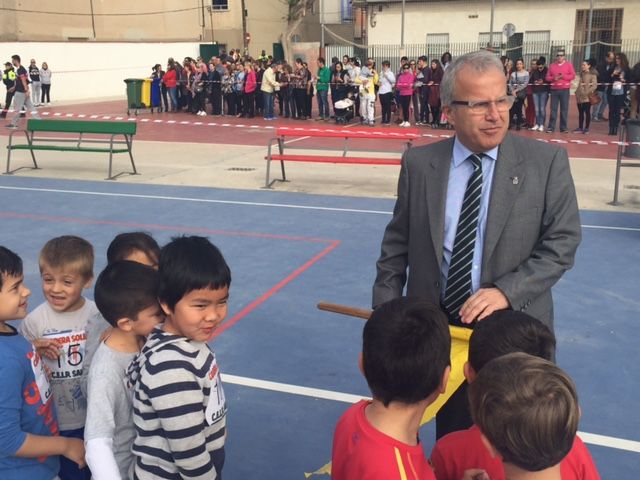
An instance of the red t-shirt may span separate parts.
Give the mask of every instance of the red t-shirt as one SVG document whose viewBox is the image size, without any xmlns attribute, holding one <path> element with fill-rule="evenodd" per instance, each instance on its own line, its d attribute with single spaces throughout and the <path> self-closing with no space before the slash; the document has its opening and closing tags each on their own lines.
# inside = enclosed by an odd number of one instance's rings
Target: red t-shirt
<svg viewBox="0 0 640 480">
<path fill-rule="evenodd" d="M 473 468 L 483 468 L 492 480 L 505 480 L 502 462 L 498 457 L 493 457 L 482 442 L 480 430 L 475 425 L 467 430 L 455 432 L 445 436 L 437 442 L 431 454 L 431 461 L 434 467 L 435 475 L 438 480 L 460 480 L 465 470 Z M 563 480 L 601 480 L 590 453 L 580 438 L 576 436 L 571 450 L 561 462 L 561 475 Z"/>
<path fill-rule="evenodd" d="M 333 442 L 332 465 L 332 480 L 394 480 L 398 479 L 415 480 L 435 480 L 432 470 L 426 459 L 422 446 L 419 442 L 414 446 L 408 445 L 393 438 L 375 429 L 365 417 L 365 408 L 372 402 L 363 400 L 350 407 L 343 415 L 336 426 Z"/>
</svg>

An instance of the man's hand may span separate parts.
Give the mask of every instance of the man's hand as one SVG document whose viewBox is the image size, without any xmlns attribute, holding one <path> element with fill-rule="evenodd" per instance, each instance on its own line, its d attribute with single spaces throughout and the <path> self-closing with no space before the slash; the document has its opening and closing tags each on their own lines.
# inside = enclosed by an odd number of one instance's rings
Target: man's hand
<svg viewBox="0 0 640 480">
<path fill-rule="evenodd" d="M 41 357 L 45 357 L 52 360 L 56 360 L 59 356 L 59 347 L 58 343 L 54 340 L 50 339 L 36 339 L 32 342 L 35 347 L 38 353 Z"/>
<path fill-rule="evenodd" d="M 481 288 L 466 301 L 461 308 L 460 315 L 462 323 L 469 324 L 475 320 L 480 321 L 496 311 L 509 308 L 509 302 L 505 295 L 497 288 Z"/>
<path fill-rule="evenodd" d="M 76 463 L 80 469 L 86 467 L 84 441 L 80 439 L 72 438 L 65 438 L 67 444 L 64 450 L 63 456 Z"/>
</svg>

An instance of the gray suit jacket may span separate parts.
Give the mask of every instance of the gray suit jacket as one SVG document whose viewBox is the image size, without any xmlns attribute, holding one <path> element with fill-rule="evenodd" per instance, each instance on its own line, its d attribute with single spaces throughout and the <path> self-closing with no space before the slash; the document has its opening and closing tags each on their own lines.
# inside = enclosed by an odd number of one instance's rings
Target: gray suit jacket
<svg viewBox="0 0 640 480">
<path fill-rule="evenodd" d="M 506 296 L 514 310 L 525 311 L 553 328 L 553 306 L 551 288 L 573 264 L 575 253 L 581 239 L 581 229 L 576 195 L 567 155 L 564 149 L 521 137 L 508 134 L 500 146 L 494 173 L 487 220 L 481 275 L 481 287 L 497 286 Z M 410 149 L 403 158 L 398 185 L 398 195 L 393 216 L 384 233 L 373 292 L 373 307 L 402 294 L 406 283 L 407 295 L 423 297 L 438 305 L 440 300 L 446 193 L 453 146 L 453 138 L 431 145 Z"/>
</svg>

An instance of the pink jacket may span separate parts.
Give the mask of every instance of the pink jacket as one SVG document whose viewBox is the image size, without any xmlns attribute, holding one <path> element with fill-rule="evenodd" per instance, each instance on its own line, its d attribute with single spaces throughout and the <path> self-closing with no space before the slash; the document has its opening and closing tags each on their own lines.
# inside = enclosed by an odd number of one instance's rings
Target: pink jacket
<svg viewBox="0 0 640 480">
<path fill-rule="evenodd" d="M 572 81 L 576 75 L 573 66 L 570 62 L 566 61 L 561 65 L 557 63 L 553 63 L 549 66 L 547 75 L 546 76 L 546 81 L 550 83 L 552 90 L 557 90 L 570 89 Z M 562 74 L 562 78 L 555 80 L 556 75 Z"/>
<path fill-rule="evenodd" d="M 413 86 L 415 81 L 415 77 L 414 73 L 410 70 L 409 70 L 400 74 L 396 83 L 396 88 L 398 89 L 400 96 L 409 96 L 413 94 Z"/>
</svg>

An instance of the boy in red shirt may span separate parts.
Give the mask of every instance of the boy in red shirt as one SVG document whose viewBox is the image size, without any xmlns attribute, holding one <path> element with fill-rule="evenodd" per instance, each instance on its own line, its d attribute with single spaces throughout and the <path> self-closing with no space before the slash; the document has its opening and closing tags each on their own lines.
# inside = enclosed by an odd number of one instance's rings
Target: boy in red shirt
<svg viewBox="0 0 640 480">
<path fill-rule="evenodd" d="M 502 458 L 504 469 L 504 477 L 508 480 L 526 479 L 531 480 L 563 480 L 567 478 L 562 471 L 561 463 L 574 446 L 580 413 L 575 385 L 566 373 L 549 361 L 523 353 L 511 353 L 494 359 L 482 369 L 468 390 L 471 416 L 481 432 L 481 440 L 493 455 Z"/>
<path fill-rule="evenodd" d="M 372 392 L 373 401 L 362 400 L 348 409 L 338 422 L 334 435 L 332 459 L 332 480 L 366 479 L 371 480 L 424 480 L 435 479 L 433 472 L 425 457 L 418 435 L 420 421 L 425 409 L 444 391 L 450 371 L 450 335 L 446 317 L 438 307 L 421 300 L 409 298 L 397 298 L 378 307 L 366 323 L 363 332 L 363 347 L 359 362 L 360 367 Z"/>
<path fill-rule="evenodd" d="M 548 360 L 554 359 L 555 339 L 551 331 L 541 322 L 522 312 L 506 310 L 496 312 L 477 324 L 470 339 L 469 352 L 469 360 L 464 366 L 465 376 L 471 385 L 485 365 L 495 358 L 514 352 L 522 352 Z M 492 454 L 482 441 L 480 429 L 475 425 L 468 429 L 452 433 L 444 437 L 437 442 L 431 454 L 431 460 L 438 480 L 459 480 L 465 471 L 472 468 L 482 468 L 491 480 L 506 480 L 502 459 Z M 572 447 L 568 455 L 561 460 L 560 467 L 563 480 L 601 480 L 590 454 L 580 438 L 575 436 Z"/>
</svg>

